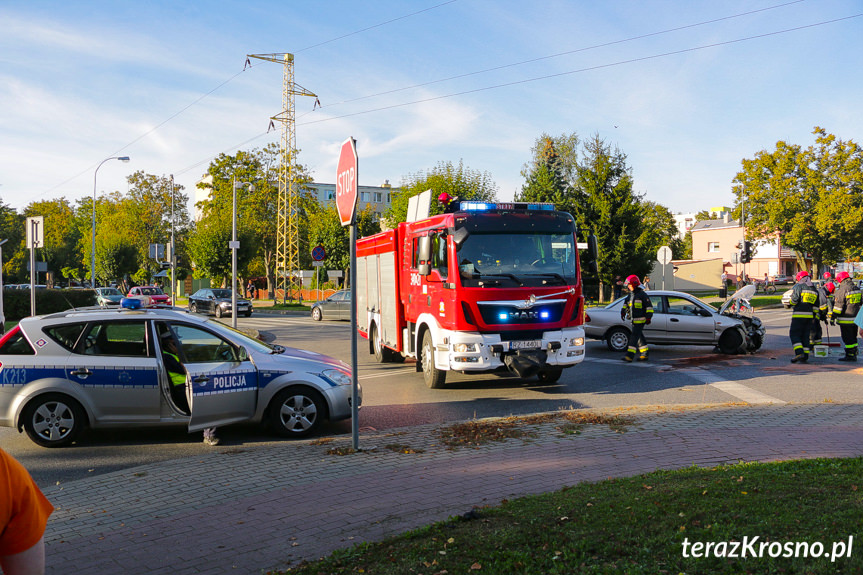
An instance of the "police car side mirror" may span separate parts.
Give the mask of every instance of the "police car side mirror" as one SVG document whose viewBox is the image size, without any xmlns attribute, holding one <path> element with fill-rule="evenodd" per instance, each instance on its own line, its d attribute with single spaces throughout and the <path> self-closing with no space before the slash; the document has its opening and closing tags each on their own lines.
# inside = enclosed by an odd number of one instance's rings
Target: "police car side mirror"
<svg viewBox="0 0 863 575">
<path fill-rule="evenodd" d="M 236 355 L 237 355 L 237 360 L 241 362 L 249 360 L 249 356 L 247 351 L 245 347 L 239 346 L 241 347 L 238 347 Z"/>
</svg>

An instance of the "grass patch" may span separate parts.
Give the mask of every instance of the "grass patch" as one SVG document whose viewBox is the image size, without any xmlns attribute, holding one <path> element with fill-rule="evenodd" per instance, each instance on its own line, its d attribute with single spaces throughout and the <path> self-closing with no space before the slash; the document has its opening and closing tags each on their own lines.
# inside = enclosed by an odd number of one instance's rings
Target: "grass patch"
<svg viewBox="0 0 863 575">
<path fill-rule="evenodd" d="M 311 306 L 298 303 L 275 303 L 271 306 L 261 306 L 257 309 L 263 310 L 264 309 L 278 310 L 297 311 L 303 311 L 310 312 Z"/>
<path fill-rule="evenodd" d="M 632 478 L 581 484 L 552 493 L 503 502 L 499 507 L 475 509 L 465 515 L 374 544 L 366 544 L 338 552 L 325 559 L 277 572 L 298 575 L 335 575 L 361 573 L 380 575 L 493 573 L 498 574 L 643 574 L 712 573 L 805 574 L 858 573 L 863 569 L 863 544 L 857 541 L 863 504 L 858 487 L 863 477 L 863 459 L 815 460 L 760 464 L 741 464 L 705 469 L 697 468 L 656 472 Z M 763 557 L 693 557 L 691 543 L 740 542 L 758 537 L 754 549 L 765 543 Z M 821 543 L 827 557 L 769 557 L 767 544 Z M 851 554 L 831 562 L 829 554 L 835 550 L 834 544 L 847 544 L 851 535 L 854 539 Z M 689 557 L 683 557 L 683 541 L 689 541 Z"/>
</svg>

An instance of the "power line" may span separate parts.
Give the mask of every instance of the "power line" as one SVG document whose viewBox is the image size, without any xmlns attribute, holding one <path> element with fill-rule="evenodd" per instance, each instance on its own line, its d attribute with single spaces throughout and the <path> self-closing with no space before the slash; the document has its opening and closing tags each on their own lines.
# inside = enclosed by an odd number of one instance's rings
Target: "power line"
<svg viewBox="0 0 863 575">
<path fill-rule="evenodd" d="M 448 0 L 448 1 L 399 17 L 374 25 L 350 33 L 316 44 L 307 47 L 293 52 L 294 54 L 318 47 L 364 32 L 416 15 L 425 12 L 438 8 L 442 6 L 456 2 L 457 0 Z"/>
<path fill-rule="evenodd" d="M 803 2 L 807 0 L 795 0 L 785 3 L 714 19 L 667 29 L 603 43 L 521 61 L 461 74 L 404 87 L 358 97 L 327 105 L 330 107 L 422 87 L 509 68 L 588 51 L 675 32 L 742 17 Z"/>
<path fill-rule="evenodd" d="M 564 76 L 639 62 L 729 45 L 821 26 L 860 17 L 863 13 L 859 13 L 854 15 L 786 29 L 720 42 L 647 56 L 618 61 L 611 63 L 592 66 L 569 71 L 540 76 L 437 96 L 361 111 L 323 119 L 305 122 L 299 125 L 308 125 L 392 109 L 480 92 Z"/>
</svg>

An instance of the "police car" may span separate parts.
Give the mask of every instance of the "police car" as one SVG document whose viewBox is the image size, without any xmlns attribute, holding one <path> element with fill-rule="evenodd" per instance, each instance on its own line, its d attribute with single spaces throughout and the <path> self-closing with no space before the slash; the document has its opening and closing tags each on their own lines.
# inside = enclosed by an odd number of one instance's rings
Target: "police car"
<svg viewBox="0 0 863 575">
<path fill-rule="evenodd" d="M 262 422 L 282 437 L 303 437 L 316 431 L 325 420 L 335 421 L 350 418 L 352 392 L 350 366 L 338 360 L 318 353 L 262 343 L 219 322 L 168 309 L 127 309 L 127 304 L 135 307 L 137 300 L 126 300 L 119 310 L 72 310 L 49 315 L 25 318 L 0 339 L 0 425 L 24 430 L 35 443 L 48 448 L 71 445 L 86 427 L 96 428 L 182 425 L 193 431 L 244 421 Z M 172 338 L 177 345 L 179 360 L 186 369 L 185 393 L 171 393 L 172 383 L 165 366 L 163 338 Z"/>
</svg>

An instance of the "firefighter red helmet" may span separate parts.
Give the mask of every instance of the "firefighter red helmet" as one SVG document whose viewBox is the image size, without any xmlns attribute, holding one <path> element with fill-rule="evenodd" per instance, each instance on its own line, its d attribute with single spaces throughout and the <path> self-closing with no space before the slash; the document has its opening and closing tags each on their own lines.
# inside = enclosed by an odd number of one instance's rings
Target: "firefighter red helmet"
<svg viewBox="0 0 863 575">
<path fill-rule="evenodd" d="M 809 277 L 809 272 L 808 272 L 804 270 L 798 272 L 795 277 L 795 281 L 797 282 L 801 281 L 804 277 Z"/>
<path fill-rule="evenodd" d="M 438 197 L 438 201 L 445 205 L 447 205 L 452 199 L 450 195 L 446 192 L 442 192 Z"/>
<path fill-rule="evenodd" d="M 824 288 L 827 293 L 831 294 L 835 291 L 835 287 L 834 283 L 830 282 L 828 282 L 824 284 Z"/>
<path fill-rule="evenodd" d="M 823 275 L 823 279 L 825 280 L 829 280 L 831 277 L 831 276 L 830 272 L 825 272 Z"/>
<path fill-rule="evenodd" d="M 627 277 L 624 283 L 624 285 L 629 285 L 631 284 L 635 286 L 639 286 L 641 282 L 637 276 L 633 274 Z"/>
<path fill-rule="evenodd" d="M 836 274 L 836 281 L 840 282 L 846 279 L 850 278 L 850 276 L 847 272 L 843 271 Z"/>
</svg>

